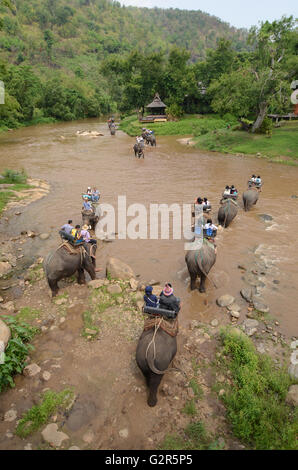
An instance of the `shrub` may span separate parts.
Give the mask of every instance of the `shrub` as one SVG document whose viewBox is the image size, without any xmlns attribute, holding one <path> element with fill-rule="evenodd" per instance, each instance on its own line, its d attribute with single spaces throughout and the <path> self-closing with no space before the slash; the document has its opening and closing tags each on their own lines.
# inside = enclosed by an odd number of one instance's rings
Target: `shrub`
<svg viewBox="0 0 298 470">
<path fill-rule="evenodd" d="M 175 103 L 173 104 L 171 104 L 167 109 L 167 113 L 170 119 L 171 118 L 180 118 L 184 115 L 184 111 L 183 111 L 182 107 Z"/>
<path fill-rule="evenodd" d="M 25 171 L 23 169 L 19 172 L 15 170 L 7 169 L 6 168 L 2 174 L 3 178 L 5 179 L 1 179 L 1 183 L 10 184 L 22 184 L 26 183 L 27 179 L 27 175 Z"/>
<path fill-rule="evenodd" d="M 269 136 L 273 135 L 272 134 L 273 124 L 271 119 L 269 118 L 265 118 L 261 126 L 256 132 L 260 134 L 265 134 Z"/>
<path fill-rule="evenodd" d="M 297 449 L 298 415 L 284 401 L 289 387 L 292 382 L 285 368 L 278 368 L 269 356 L 257 354 L 252 341 L 242 335 L 237 335 L 226 329 L 221 334 L 223 345 L 223 356 L 227 356 L 223 361 L 223 368 L 231 370 L 232 384 L 226 387 L 226 392 L 222 398 L 227 408 L 227 416 L 231 423 L 235 436 L 241 439 L 258 450 Z"/>
<path fill-rule="evenodd" d="M 14 387 L 15 385 L 12 377 L 17 373 L 21 373 L 26 364 L 26 359 L 28 355 L 33 348 L 33 346 L 27 343 L 34 337 L 38 330 L 39 329 L 33 327 L 22 321 L 17 321 L 14 317 L 6 316 L 4 318 L 11 331 L 11 338 L 6 349 L 4 357 L 4 364 L 1 365 L 0 374 L 0 392 L 4 390 L 7 386 Z"/>
</svg>

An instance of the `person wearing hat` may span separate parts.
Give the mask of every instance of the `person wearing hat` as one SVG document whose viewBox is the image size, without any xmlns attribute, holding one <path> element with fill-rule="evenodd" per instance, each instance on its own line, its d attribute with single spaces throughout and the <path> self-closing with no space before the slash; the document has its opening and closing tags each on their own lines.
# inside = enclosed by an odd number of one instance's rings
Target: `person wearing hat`
<svg viewBox="0 0 298 470">
<path fill-rule="evenodd" d="M 174 295 L 172 286 L 170 283 L 166 283 L 165 286 L 160 295 L 159 304 L 159 308 L 174 311 L 177 313 L 180 311 L 180 299 L 175 296 Z"/>
<path fill-rule="evenodd" d="M 83 206 L 83 210 L 89 211 L 93 211 L 93 209 L 91 203 L 89 202 L 87 197 L 85 198 L 84 199 Z"/>
<path fill-rule="evenodd" d="M 149 307 L 157 308 L 158 306 L 158 298 L 152 293 L 153 291 L 153 287 L 151 286 L 146 286 L 145 290 L 144 301 L 146 306 Z"/>
<path fill-rule="evenodd" d="M 86 243 L 97 244 L 97 240 L 91 238 L 90 235 L 89 230 L 88 232 L 89 226 L 85 224 L 85 225 L 82 226 L 81 235 L 85 242 Z"/>
</svg>

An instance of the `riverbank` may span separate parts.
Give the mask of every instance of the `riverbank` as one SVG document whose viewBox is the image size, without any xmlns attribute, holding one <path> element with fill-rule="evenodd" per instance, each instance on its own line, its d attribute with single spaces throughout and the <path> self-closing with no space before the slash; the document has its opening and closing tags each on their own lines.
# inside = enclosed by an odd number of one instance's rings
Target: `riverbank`
<svg viewBox="0 0 298 470">
<path fill-rule="evenodd" d="M 237 155 L 242 154 L 255 156 L 276 162 L 291 165 L 298 165 L 298 121 L 283 122 L 280 128 L 273 128 L 271 137 L 261 134 L 252 134 L 244 131 L 234 130 L 237 126 L 237 122 L 231 115 L 221 119 L 218 115 L 196 115 L 194 116 L 186 116 L 178 121 L 161 123 L 143 124 L 138 121 L 135 116 L 131 116 L 121 121 L 120 128 L 130 136 L 140 135 L 142 127 L 149 126 L 155 133 L 157 137 L 160 135 L 182 135 L 193 136 L 186 139 L 178 139 L 183 144 L 194 146 L 199 149 Z"/>
<path fill-rule="evenodd" d="M 14 170 L 7 170 L 1 175 L 0 182 L 0 217 L 5 210 L 19 205 L 22 206 L 27 205 L 45 196 L 49 191 L 50 186 L 47 182 L 36 179 L 29 179 L 26 174 L 13 171 Z"/>
</svg>

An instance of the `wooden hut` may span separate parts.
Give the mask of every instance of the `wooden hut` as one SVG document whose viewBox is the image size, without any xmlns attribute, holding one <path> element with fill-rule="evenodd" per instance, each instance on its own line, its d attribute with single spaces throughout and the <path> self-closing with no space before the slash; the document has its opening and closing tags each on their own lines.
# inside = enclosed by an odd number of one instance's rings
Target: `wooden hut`
<svg viewBox="0 0 298 470">
<path fill-rule="evenodd" d="M 150 114 L 140 119 L 143 122 L 162 122 L 167 121 L 167 117 L 165 111 L 167 106 L 161 100 L 158 93 L 156 93 L 152 102 L 146 106 Z"/>
</svg>

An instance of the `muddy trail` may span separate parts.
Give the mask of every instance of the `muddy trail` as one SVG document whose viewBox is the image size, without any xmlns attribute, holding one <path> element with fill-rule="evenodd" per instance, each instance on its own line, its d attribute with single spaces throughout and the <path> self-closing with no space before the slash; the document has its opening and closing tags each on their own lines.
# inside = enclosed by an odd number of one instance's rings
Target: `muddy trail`
<svg viewBox="0 0 298 470">
<path fill-rule="evenodd" d="M 18 315 L 26 307 L 27 320 L 41 329 L 33 342 L 35 349 L 27 362 L 37 364 L 40 369 L 35 376 L 16 375 L 16 387 L 0 394 L 0 449 L 48 449 L 51 445 L 40 435 L 43 428 L 23 440 L 14 433 L 23 413 L 41 401 L 41 395 L 48 389 L 59 391 L 71 387 L 75 398 L 70 409 L 57 411 L 50 419 L 67 437 L 58 448 L 103 449 L 157 449 L 169 434 L 182 434 L 192 418 L 202 420 L 216 441 L 222 438 L 224 449 L 243 449 L 242 445 L 234 438 L 226 421 L 225 410 L 213 386 L 227 380 L 216 367 L 219 329 L 224 325 L 244 325 L 252 316 L 252 309 L 240 294 L 242 288 L 254 288 L 269 311 L 266 316 L 259 315 L 253 337 L 260 352 L 267 352 L 274 357 L 285 357 L 284 347 L 298 336 L 295 292 L 298 275 L 295 259 L 298 246 L 297 237 L 288 237 L 298 229 L 297 210 L 297 170 L 254 159 L 202 153 L 181 145 L 172 137 L 158 138 L 157 149 L 145 148 L 145 160 L 134 159 L 132 150 L 133 140 L 120 132 L 111 138 L 104 122 L 82 122 L 23 129 L 0 137 L 0 170 L 8 166 L 8 154 L 16 169 L 23 167 L 33 177 L 48 181 L 52 187 L 49 194 L 27 206 L 10 207 L 0 220 L 2 261 L 7 259 L 14 269 L 12 273 L 0 279 L 1 314 Z M 97 289 L 70 282 L 61 282 L 59 296 L 53 302 L 41 267 L 42 259 L 61 242 L 56 230 L 71 217 L 76 224 L 81 222 L 81 192 L 89 185 L 98 187 L 105 202 L 116 204 L 118 195 L 127 195 L 127 203 L 190 203 L 198 195 L 207 196 L 213 205 L 212 217 L 216 219 L 219 197 L 224 186 L 232 183 L 245 190 L 247 177 L 253 173 L 262 174 L 265 184 L 257 205 L 248 214 L 241 210 L 229 228 L 219 232 L 217 239 L 218 252 L 216 264 L 210 274 L 217 287 L 208 281 L 206 294 L 190 291 L 184 260 L 183 240 L 116 240 L 111 243 L 98 242 L 97 263 L 104 270 L 98 275 L 106 284 Z M 160 290 L 165 281 L 171 281 L 184 306 L 179 316 L 178 352 L 171 369 L 166 373 L 159 390 L 157 407 L 147 407 L 147 393 L 144 380 L 135 362 L 136 345 L 143 328 L 143 317 L 139 307 L 144 293 L 122 282 L 120 296 L 102 298 L 108 286 L 117 282 L 104 279 L 106 262 L 109 256 L 117 257 L 134 268 L 141 286 L 153 280 Z M 239 307 L 238 316 L 217 305 L 216 298 L 227 293 L 233 296 Z M 104 135 L 97 138 L 79 137 L 75 133 L 81 129 L 99 130 Z M 187 405 L 194 400 L 196 413 L 194 418 L 187 413 Z M 200 393 L 194 393 L 193 380 L 198 385 Z"/>
</svg>

